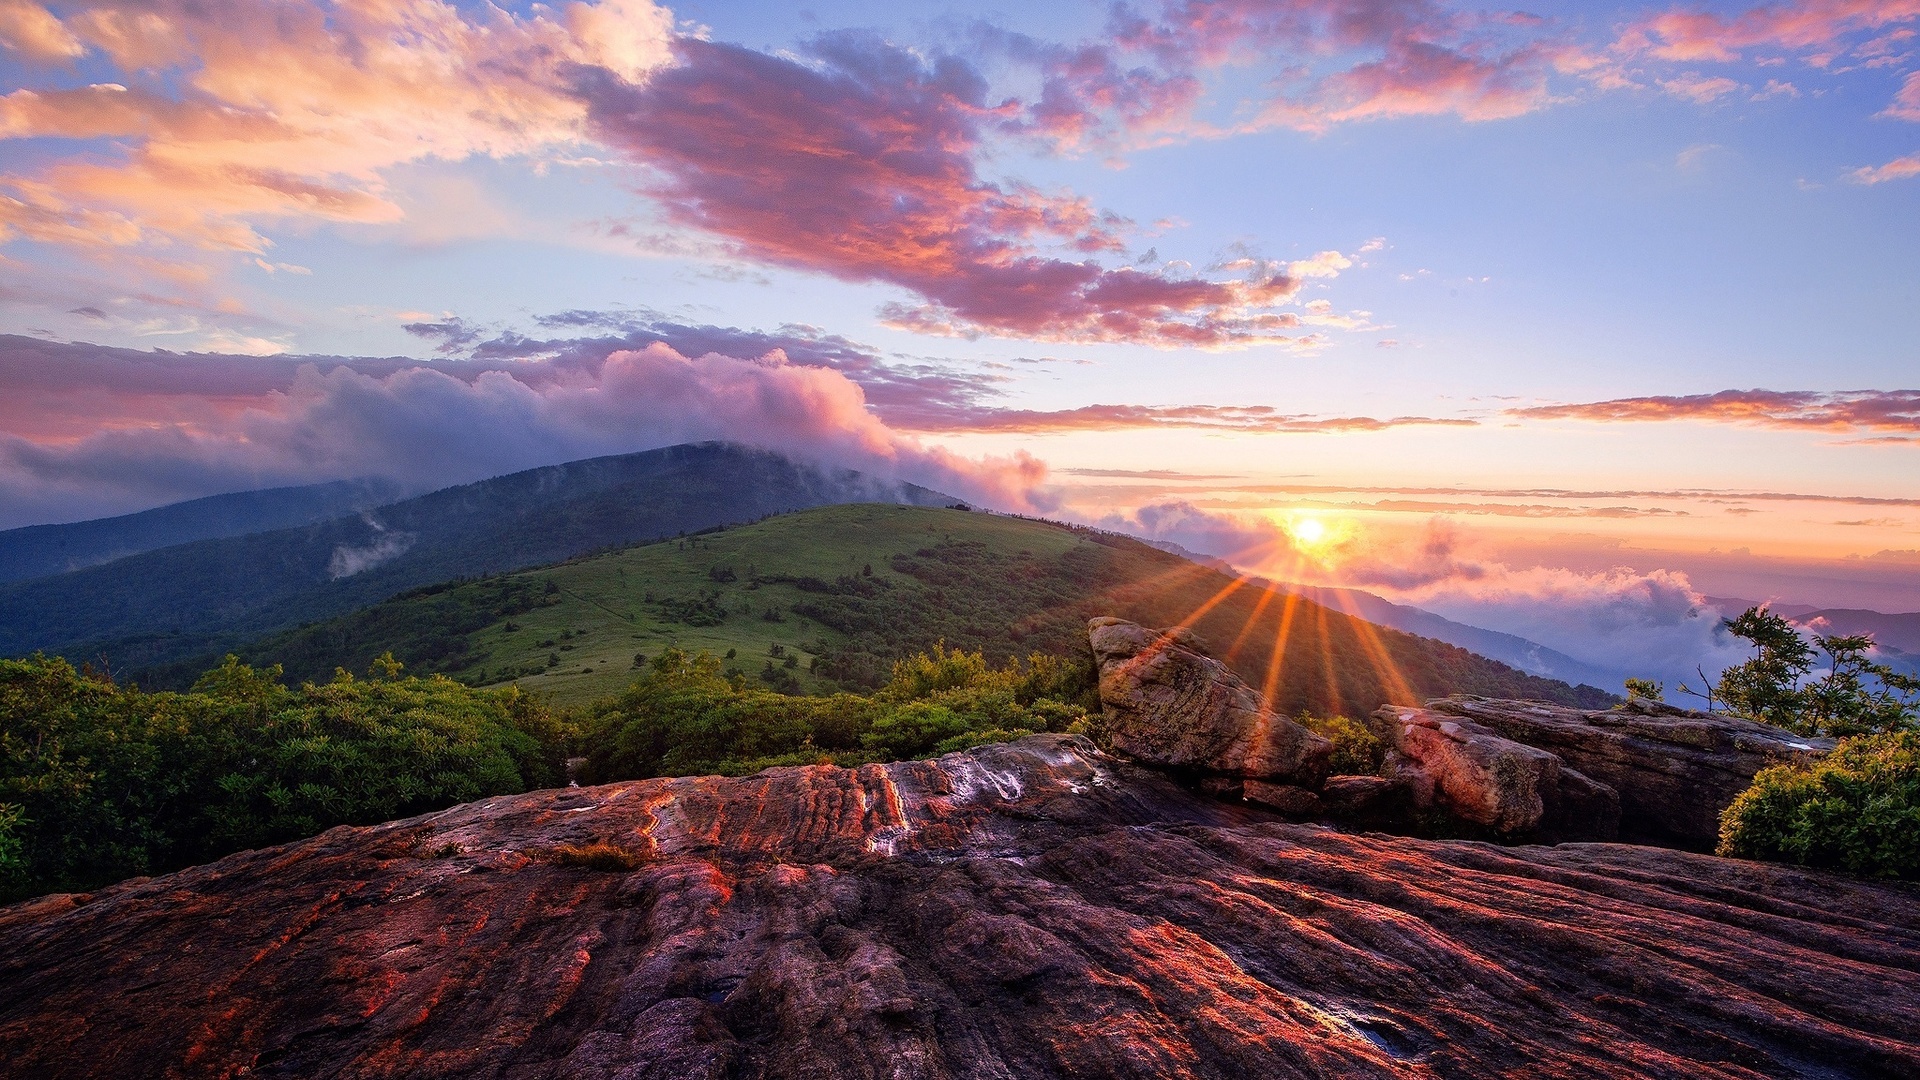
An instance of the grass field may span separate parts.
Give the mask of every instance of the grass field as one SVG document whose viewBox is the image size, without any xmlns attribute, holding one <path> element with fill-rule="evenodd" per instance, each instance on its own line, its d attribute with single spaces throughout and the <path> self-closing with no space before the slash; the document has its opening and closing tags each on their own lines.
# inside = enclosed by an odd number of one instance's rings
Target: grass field
<svg viewBox="0 0 1920 1080">
<path fill-rule="evenodd" d="M 1070 530 L 1042 523 L 967 511 L 857 503 L 778 516 L 756 524 L 633 548 L 494 579 L 417 592 L 341 620 L 331 620 L 274 640 L 257 654 L 286 663 L 293 678 L 323 678 L 331 663 L 390 648 L 414 667 L 485 685 L 514 681 L 567 705 L 621 690 L 632 677 L 636 655 L 654 656 L 667 647 L 734 655 L 728 664 L 754 676 L 771 663 L 809 692 L 822 685 L 809 666 L 822 649 L 847 645 L 848 635 L 791 610 L 814 594 L 797 581 L 829 582 L 871 570 L 871 582 L 911 586 L 890 568 L 893 559 L 932 544 L 969 541 L 1050 560 L 1092 543 Z M 447 627 L 456 627 L 457 649 L 435 648 Z"/>
<path fill-rule="evenodd" d="M 817 690 L 819 682 L 808 669 L 820 646 L 845 645 L 846 635 L 790 610 L 810 595 L 792 582 L 754 579 L 811 578 L 828 581 L 871 568 L 874 577 L 892 582 L 891 559 L 932 543 L 966 539 L 1052 557 L 1089 542 L 1068 531 L 1027 521 L 956 510 L 859 503 L 776 517 L 756 525 L 648 545 L 539 571 L 570 603 L 538 608 L 496 623 L 472 636 L 475 662 L 449 672 L 457 677 L 540 669 L 516 680 L 565 704 L 589 700 L 620 690 L 631 678 L 636 654 L 652 656 L 669 647 L 734 656 L 729 665 L 753 675 L 769 663 L 794 675 L 803 690 Z M 710 625 L 696 625 L 719 613 L 725 614 Z M 776 650 L 796 659 L 791 668 Z"/>
</svg>

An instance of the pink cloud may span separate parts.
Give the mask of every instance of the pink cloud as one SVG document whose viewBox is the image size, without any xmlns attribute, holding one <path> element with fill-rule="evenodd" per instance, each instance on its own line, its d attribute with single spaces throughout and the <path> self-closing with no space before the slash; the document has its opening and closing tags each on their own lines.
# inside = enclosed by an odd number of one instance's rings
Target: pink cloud
<svg viewBox="0 0 1920 1080">
<path fill-rule="evenodd" d="M 1363 4 L 1340 0 L 1181 0 L 1166 4 L 1157 19 L 1125 11 L 1114 19 L 1115 38 L 1123 47 L 1152 54 L 1170 70 L 1263 64 L 1283 57 L 1288 63 L 1277 84 L 1285 90 L 1262 104 L 1251 127 L 1284 126 L 1317 132 L 1341 123 L 1415 116 L 1452 115 L 1472 122 L 1520 116 L 1551 102 L 1545 79 L 1556 51 L 1541 38 L 1541 19 L 1454 11 L 1430 0 L 1380 0 Z"/>
<path fill-rule="evenodd" d="M 1068 153 L 1112 147 L 1121 131 L 1137 142 L 1143 133 L 1186 129 L 1203 92 L 1202 82 L 1194 72 L 1183 67 L 1161 70 L 1145 64 L 1134 64 L 1105 42 L 1069 46 L 1040 40 L 984 24 L 972 29 L 973 45 L 980 51 L 1000 54 L 1037 72 L 1040 92 L 1021 104 L 1019 113 L 998 121 L 999 130 L 1038 138 Z"/>
<path fill-rule="evenodd" d="M 1095 526 L 1157 542 L 1172 543 L 1189 551 L 1222 559 L 1239 569 L 1254 569 L 1280 564 L 1295 564 L 1301 560 L 1285 533 L 1264 517 L 1227 513 L 1201 508 L 1187 501 L 1177 500 L 1145 505 L 1125 513 L 1109 514 L 1089 522 Z"/>
<path fill-rule="evenodd" d="M 1920 176 L 1920 153 L 1899 157 L 1881 165 L 1856 169 L 1847 175 L 1855 182 L 1868 185 Z"/>
<path fill-rule="evenodd" d="M 1015 409 L 1000 405 L 1006 377 L 991 370 L 949 362 L 884 360 L 867 346 L 807 327 L 789 326 L 772 333 L 679 324 L 639 313 L 572 311 L 535 320 L 548 328 L 601 328 L 617 332 L 601 337 L 536 339 L 505 331 L 493 336 L 459 319 L 406 325 L 407 331 L 440 343 L 440 352 L 491 363 L 538 358 L 565 367 L 590 366 L 610 352 L 662 343 L 685 355 L 723 354 L 775 358 L 807 366 L 830 368 L 860 386 L 873 413 L 895 429 L 924 433 L 1048 433 L 1165 428 L 1272 433 L 1362 433 L 1412 426 L 1477 426 L 1478 420 L 1427 416 L 1337 417 L 1283 412 L 1271 406 L 1098 404 L 1062 410 Z M 1300 267 L 1348 265 L 1336 252 L 1290 264 L 1301 277 L 1315 271 Z"/>
<path fill-rule="evenodd" d="M 970 67 L 949 58 L 929 62 L 862 36 L 825 38 L 817 47 L 823 63 L 816 67 L 728 45 L 683 39 L 677 46 L 680 63 L 655 73 L 644 86 L 588 75 L 582 87 L 597 138 L 624 151 L 653 176 L 647 187 L 675 222 L 726 238 L 743 257 L 859 281 L 904 287 L 920 299 L 888 305 L 884 312 L 890 324 L 932 334 L 1009 336 L 1075 342 L 1126 341 L 1162 346 L 1226 347 L 1291 340 L 1299 317 L 1273 309 L 1295 297 L 1300 282 L 1280 267 L 1266 263 L 1234 279 L 1207 280 L 1104 267 L 1092 256 L 1119 250 L 1128 223 L 1096 211 L 1080 197 L 987 181 L 975 171 L 983 137 L 1008 111 L 986 101 L 986 85 Z"/>
<path fill-rule="evenodd" d="M 1829 54 L 1851 34 L 1920 19 L 1920 0 L 1800 0 L 1755 7 L 1732 17 L 1701 10 L 1669 11 L 1634 23 L 1620 39 L 1621 48 L 1679 62 L 1731 62 L 1747 51 L 1769 47 Z"/>
<path fill-rule="evenodd" d="M 334 4 L 310 0 L 153 0 L 62 4 L 62 18 L 33 3 L 0 4 L 0 40 L 37 61 L 98 55 L 118 69 L 119 81 L 72 89 L 19 89 L 0 99 L 0 138 L 114 139 L 124 148 L 118 159 L 69 158 L 33 174 L 4 177 L 0 227 L 36 240 L 94 249 L 142 245 L 175 260 L 191 257 L 173 247 L 260 254 L 272 244 L 257 228 L 262 221 L 393 222 L 402 212 L 387 196 L 382 171 L 412 161 L 530 153 L 579 141 L 585 109 L 564 90 L 557 70 L 567 64 L 594 64 L 635 79 L 665 59 L 672 17 L 646 0 L 571 3 L 520 17 L 494 7 L 467 12 L 447 0 Z"/>
<path fill-rule="evenodd" d="M 1169 0 L 1154 10 L 1120 7 L 1110 23 L 1114 50 L 1153 58 L 1152 68 L 1134 68 L 1113 59 L 1100 68 L 1105 77 L 1146 85 L 1178 73 L 1195 77 L 1230 67 L 1265 67 L 1277 92 L 1252 106 L 1254 120 L 1215 125 L 1191 114 L 1203 96 L 1184 99 L 1178 108 L 1153 115 L 1155 131 L 1211 136 L 1277 125 L 1318 132 L 1343 123 L 1401 117 L 1447 115 L 1470 121 L 1501 119 L 1535 111 L 1560 100 L 1548 83 L 1554 74 L 1576 77 L 1596 91 L 1640 88 L 1648 74 L 1632 65 L 1650 60 L 1671 63 L 1731 62 L 1762 48 L 1795 51 L 1823 67 L 1849 49 L 1867 67 L 1903 63 L 1893 48 L 1913 32 L 1904 26 L 1920 18 L 1920 0 L 1813 0 L 1757 6 L 1739 14 L 1674 9 L 1635 20 L 1608 45 L 1580 40 L 1577 27 L 1517 12 L 1481 10 L 1422 0 Z M 1671 93 L 1705 104 L 1740 89 L 1724 75 L 1655 72 L 1652 79 Z M 1904 93 L 1886 115 L 1909 118 L 1916 107 Z"/>
<path fill-rule="evenodd" d="M 1688 72 L 1671 79 L 1660 81 L 1659 85 L 1670 94 L 1688 99 L 1698 104 L 1708 104 L 1740 89 L 1740 84 L 1732 79 L 1724 77 L 1709 77 L 1693 72 Z"/>
<path fill-rule="evenodd" d="M 918 441 L 873 415 L 859 386 L 838 372 L 768 357 L 752 360 L 713 354 L 690 359 L 663 345 L 612 352 L 591 361 L 447 362 L 268 358 L 150 353 L 0 338 L 0 506 L 7 507 L 0 527 L 130 509 L 222 491 L 367 475 L 386 476 L 423 489 L 561 461 L 707 439 L 738 441 L 928 486 L 1009 509 L 1045 509 L 1044 466 L 1030 457 L 970 459 Z M 53 419 L 35 418 L 35 406 L 65 402 Z"/>
<path fill-rule="evenodd" d="M 1920 433 L 1920 390 L 1866 391 L 1773 391 L 1756 389 L 1723 391 L 1712 394 L 1623 398 L 1598 402 L 1546 405 L 1508 410 L 1508 415 L 1526 419 L 1565 419 L 1598 422 L 1643 421 L 1704 421 L 1789 429 Z"/>
<path fill-rule="evenodd" d="M 1920 122 L 1920 70 L 1906 75 L 1902 87 L 1891 104 L 1880 114 L 1887 117 L 1909 121 Z"/>
<path fill-rule="evenodd" d="M 43 63 L 65 63 L 84 55 L 85 47 L 44 5 L 27 0 L 0 0 L 0 45 L 32 61 Z"/>
<path fill-rule="evenodd" d="M 916 430 L 935 432 L 1059 433 L 1072 431 L 1170 428 L 1271 433 L 1335 433 L 1374 432 L 1409 426 L 1478 426 L 1471 419 L 1406 416 L 1387 418 L 1364 417 L 1323 417 L 1306 414 L 1288 414 L 1267 406 L 1190 405 L 1186 406 L 1094 405 L 1053 411 L 1021 410 L 979 406 L 920 416 L 913 425 Z"/>
</svg>

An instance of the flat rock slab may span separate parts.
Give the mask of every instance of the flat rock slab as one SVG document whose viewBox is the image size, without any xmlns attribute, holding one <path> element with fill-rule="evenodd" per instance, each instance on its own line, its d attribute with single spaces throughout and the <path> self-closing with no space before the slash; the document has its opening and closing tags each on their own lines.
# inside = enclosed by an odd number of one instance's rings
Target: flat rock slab
<svg viewBox="0 0 1920 1080">
<path fill-rule="evenodd" d="M 1912 1077 L 1920 1074 L 1920 906 L 1915 889 L 1667 850 L 1603 844 L 1513 848 L 1341 833 L 1210 800 L 1101 755 L 1082 739 L 1047 735 L 912 764 L 775 770 L 752 777 L 659 780 L 530 793 L 232 857 L 175 875 L 0 909 L 0 1073 L 8 1077 L 1020 1077 Z M 593 840 L 625 849 L 633 868 L 598 871 L 557 861 L 554 848 Z"/>
</svg>

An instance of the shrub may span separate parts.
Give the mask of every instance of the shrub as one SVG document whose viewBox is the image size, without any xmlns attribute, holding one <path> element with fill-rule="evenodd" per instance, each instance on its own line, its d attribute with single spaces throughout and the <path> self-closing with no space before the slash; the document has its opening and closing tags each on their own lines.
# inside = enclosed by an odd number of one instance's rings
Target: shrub
<svg viewBox="0 0 1920 1080">
<path fill-rule="evenodd" d="M 1344 715 L 1317 717 L 1303 711 L 1298 718 L 1299 723 L 1334 743 L 1330 767 L 1331 775 L 1376 775 L 1384 764 L 1385 746 L 1366 726 Z"/>
<path fill-rule="evenodd" d="M 516 688 L 478 691 L 442 677 L 402 678 L 397 662 L 376 662 L 377 678 L 358 680 L 342 672 L 333 682 L 290 689 L 279 683 L 279 668 L 257 670 L 232 659 L 201 678 L 190 692 L 149 694 L 77 671 L 63 660 L 0 661 L 0 808 L 17 807 L 0 826 L 0 854 L 12 849 L 17 866 L 4 894 L 93 887 L 134 874 L 164 872 L 243 848 L 293 840 L 339 824 L 372 824 L 483 797 L 564 783 L 564 729 L 558 720 Z"/>
<path fill-rule="evenodd" d="M 1629 700 L 1638 699 L 1651 702 L 1663 702 L 1665 685 L 1657 681 L 1634 677 L 1625 678 L 1624 687 L 1628 694 Z"/>
<path fill-rule="evenodd" d="M 850 765 L 877 760 L 901 760 L 1039 732 L 1084 731 L 1086 712 L 1076 699 L 1089 679 L 1080 666 L 1038 656 L 995 668 L 980 655 L 938 647 L 898 663 L 887 687 L 870 697 L 844 693 L 821 697 L 799 697 L 796 677 L 768 660 L 758 677 L 772 684 L 769 689 L 752 688 L 709 654 L 690 655 L 672 648 L 650 662 L 651 670 L 619 696 L 591 706 L 583 722 L 587 762 L 582 779 L 593 783 L 658 776 L 715 773 L 737 775 L 776 765 L 827 763 Z"/>
<path fill-rule="evenodd" d="M 22 846 L 18 831 L 23 818 L 22 809 L 16 805 L 0 803 L 0 888 L 13 885 L 25 874 L 26 864 L 22 855 Z"/>
<path fill-rule="evenodd" d="M 1843 739 L 1832 753 L 1812 764 L 1775 766 L 1759 773 L 1752 784 L 1721 816 L 1720 855 L 1772 860 L 1845 870 L 1866 876 L 1920 878 L 1920 732 L 1906 730 Z"/>
</svg>

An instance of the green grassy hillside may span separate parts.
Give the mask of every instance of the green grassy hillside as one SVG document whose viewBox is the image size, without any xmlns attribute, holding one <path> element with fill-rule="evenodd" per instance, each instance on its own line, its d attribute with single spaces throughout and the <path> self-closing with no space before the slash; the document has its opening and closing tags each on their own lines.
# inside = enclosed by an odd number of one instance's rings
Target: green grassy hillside
<svg viewBox="0 0 1920 1080">
<path fill-rule="evenodd" d="M 864 504 L 827 507 L 514 574 L 421 589 L 346 616 L 310 625 L 240 650 L 249 663 L 284 663 L 289 679 L 325 679 L 336 666 L 358 671 L 389 649 L 414 672 L 440 672 L 479 686 L 515 682 L 565 705 L 605 697 L 630 683 L 638 657 L 654 657 L 667 647 L 712 652 L 750 679 L 775 688 L 812 692 L 878 687 L 894 661 L 942 641 L 1001 660 L 1035 651 L 1081 656 L 1086 618 L 1109 613 L 1160 626 L 1188 621 L 1213 650 L 1256 686 L 1270 686 L 1281 709 L 1352 713 L 1455 691 L 1595 704 L 1612 700 L 1602 691 L 1536 678 L 1455 647 L 1364 623 L 1297 598 L 1265 590 L 1135 541 L 1057 524 L 948 509 Z M 205 658 L 181 667 L 197 675 Z"/>
<path fill-rule="evenodd" d="M 446 489 L 313 525 L 166 547 L 68 573 L 0 585 L 0 657 L 43 651 L 81 658 L 121 671 L 215 655 L 251 638 L 354 611 L 409 590 L 458 577 L 500 573 L 813 506 L 869 500 L 946 506 L 952 499 L 924 488 L 793 461 L 766 450 L 704 442 L 539 468 Z"/>
</svg>

